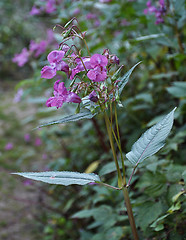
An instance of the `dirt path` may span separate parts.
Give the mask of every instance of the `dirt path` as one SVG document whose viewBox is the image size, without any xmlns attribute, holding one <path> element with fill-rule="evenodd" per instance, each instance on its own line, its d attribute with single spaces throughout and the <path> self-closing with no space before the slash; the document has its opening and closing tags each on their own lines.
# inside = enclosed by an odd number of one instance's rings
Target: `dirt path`
<svg viewBox="0 0 186 240">
<path fill-rule="evenodd" d="M 21 144 L 25 144 L 22 139 L 25 129 L 19 124 L 21 120 L 33 114 L 35 110 L 33 107 L 25 108 L 21 109 L 19 104 L 12 104 L 13 92 L 9 91 L 0 95 L 0 193 L 0 240 L 34 240 L 38 238 L 38 225 L 33 216 L 38 213 L 38 204 L 39 194 L 35 187 L 26 183 L 25 180 L 9 173 L 16 171 L 21 171 L 25 168 L 26 162 L 20 162 L 22 152 L 26 150 Z M 12 150 L 5 150 L 5 145 L 9 142 L 13 142 L 14 146 Z M 35 161 L 40 159 L 40 155 Z M 28 165 L 34 164 L 34 162 L 30 163 Z M 29 146 L 28 147 L 28 151 L 30 151 Z M 35 152 L 36 156 L 37 152 Z"/>
</svg>

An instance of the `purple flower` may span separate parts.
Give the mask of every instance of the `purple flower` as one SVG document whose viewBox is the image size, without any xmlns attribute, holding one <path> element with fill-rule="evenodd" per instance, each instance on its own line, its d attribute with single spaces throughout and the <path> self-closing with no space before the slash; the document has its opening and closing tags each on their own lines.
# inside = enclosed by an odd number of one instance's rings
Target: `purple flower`
<svg viewBox="0 0 186 240">
<path fill-rule="evenodd" d="M 99 2 L 103 3 L 107 3 L 113 1 L 111 0 L 99 0 Z"/>
<path fill-rule="evenodd" d="M 41 42 L 37 43 L 35 41 L 31 40 L 29 48 L 29 50 L 33 52 L 35 51 L 34 56 L 37 57 L 46 51 L 47 46 L 47 44 L 48 46 L 47 41 L 43 40 Z"/>
<path fill-rule="evenodd" d="M 23 94 L 23 89 L 21 88 L 19 89 L 18 90 L 16 94 L 15 94 L 13 102 L 16 103 L 20 102 L 21 100 L 21 98 Z"/>
<path fill-rule="evenodd" d="M 41 77 L 44 78 L 49 79 L 53 78 L 56 74 L 56 68 L 51 66 L 44 66 L 41 71 Z"/>
<path fill-rule="evenodd" d="M 129 23 L 126 19 L 122 19 L 120 23 L 121 26 L 129 26 L 130 25 L 130 21 Z"/>
<path fill-rule="evenodd" d="M 68 76 L 69 72 L 69 68 L 68 64 L 63 61 L 62 60 L 63 56 L 64 58 L 65 52 L 63 51 L 59 51 L 55 50 L 50 53 L 49 54 L 47 58 L 50 64 L 50 66 L 44 66 L 41 71 L 41 77 L 44 78 L 50 79 L 54 77 L 55 76 L 57 71 L 64 71 Z"/>
<path fill-rule="evenodd" d="M 118 57 L 115 55 L 114 55 L 110 58 L 110 62 L 111 64 L 115 64 L 119 65 L 120 61 Z"/>
<path fill-rule="evenodd" d="M 88 97 L 91 101 L 96 102 L 98 101 L 98 97 L 94 89 L 89 95 L 89 97 Z"/>
<path fill-rule="evenodd" d="M 23 181 L 24 186 L 28 186 L 33 184 L 32 180 L 28 179 L 27 179 Z"/>
<path fill-rule="evenodd" d="M 38 136 L 35 140 L 35 146 L 40 146 L 42 143 L 42 141 Z"/>
<path fill-rule="evenodd" d="M 92 19 L 97 19 L 97 18 L 96 14 L 90 13 L 89 12 L 86 16 L 86 18 L 87 20 Z"/>
<path fill-rule="evenodd" d="M 85 67 L 87 69 L 91 69 L 90 58 L 88 57 L 83 57 L 80 59 L 81 58 L 76 58 L 75 60 L 77 64 L 77 66 L 73 69 L 72 69 L 70 77 L 71 81 L 75 76 L 76 74 L 80 72 L 85 71 Z M 82 62 L 83 60 L 83 64 Z"/>
<path fill-rule="evenodd" d="M 6 144 L 5 149 L 6 150 L 8 151 L 9 150 L 13 149 L 13 143 L 10 142 Z"/>
<path fill-rule="evenodd" d="M 51 13 L 56 11 L 56 7 L 55 4 L 56 6 L 56 1 L 54 0 L 48 0 L 48 1 L 46 5 L 46 10 L 45 8 L 46 13 Z"/>
<path fill-rule="evenodd" d="M 81 10 L 80 12 L 80 8 L 76 8 L 76 10 L 75 8 L 72 15 L 76 15 L 80 14 Z"/>
<path fill-rule="evenodd" d="M 11 60 L 16 63 L 17 63 L 18 66 L 21 67 L 27 62 L 28 62 L 28 60 L 30 53 L 27 49 L 28 48 L 23 48 L 20 54 L 15 54 L 14 58 Z"/>
<path fill-rule="evenodd" d="M 28 142 L 26 143 L 30 142 L 30 133 L 29 135 L 28 133 L 24 135 L 24 138 L 25 142 Z"/>
<path fill-rule="evenodd" d="M 108 63 L 108 59 L 104 56 L 99 54 L 95 54 L 91 57 L 90 61 L 91 69 L 87 74 L 88 78 L 93 81 L 96 82 L 104 81 L 106 79 L 107 75 L 107 69 L 105 68 Z"/>
<path fill-rule="evenodd" d="M 39 15 L 41 13 L 41 9 L 36 7 L 35 5 L 34 5 L 29 13 L 31 16 L 35 15 Z"/>
<path fill-rule="evenodd" d="M 64 82 L 60 82 L 60 80 L 57 80 L 54 85 L 54 93 L 53 91 L 54 97 L 51 97 L 47 100 L 46 105 L 48 107 L 54 107 L 54 105 L 57 109 L 61 107 L 62 107 L 63 103 L 66 102 L 80 103 L 81 102 L 81 98 L 75 93 L 73 92 L 67 91 L 66 87 L 64 86 Z"/>
<path fill-rule="evenodd" d="M 155 13 L 156 21 L 156 22 L 154 23 L 159 24 L 164 22 L 163 17 L 165 15 L 166 9 L 164 0 L 159 0 L 158 4 L 160 5 L 157 7 L 151 5 L 151 1 L 148 1 L 146 4 L 147 8 L 145 9 L 144 10 L 144 14 L 147 14 L 145 15 Z"/>
<path fill-rule="evenodd" d="M 45 153 L 42 154 L 42 159 L 45 160 L 48 158 L 47 154 Z"/>
</svg>

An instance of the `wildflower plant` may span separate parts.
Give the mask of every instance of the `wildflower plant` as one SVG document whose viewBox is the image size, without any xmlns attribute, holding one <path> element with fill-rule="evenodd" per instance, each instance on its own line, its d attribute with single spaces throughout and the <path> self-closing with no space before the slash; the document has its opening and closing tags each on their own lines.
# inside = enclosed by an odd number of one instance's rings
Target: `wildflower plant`
<svg viewBox="0 0 186 240">
<path fill-rule="evenodd" d="M 169 113 L 159 122 L 146 131 L 133 145 L 131 151 L 127 153 L 125 159 L 122 148 L 117 113 L 117 107 L 121 105 L 120 98 L 125 86 L 128 82 L 131 74 L 135 68 L 140 62 L 135 65 L 126 73 L 122 75 L 123 69 L 123 65 L 120 66 L 118 57 L 110 52 L 108 49 L 104 49 L 102 53 L 91 54 L 86 41 L 86 32 L 82 32 L 79 27 L 77 19 L 73 17 L 63 28 L 61 25 L 63 40 L 59 46 L 59 50 L 54 50 L 48 54 L 48 58 L 49 65 L 44 66 L 41 71 L 41 78 L 51 79 L 58 75 L 61 71 L 66 74 L 67 80 L 64 82 L 59 79 L 54 82 L 54 90 L 53 95 L 46 102 L 46 107 L 56 107 L 59 111 L 64 103 L 73 103 L 77 104 L 76 112 L 72 115 L 67 116 L 59 120 L 43 124 L 40 127 L 77 121 L 83 119 L 90 119 L 99 114 L 104 115 L 105 123 L 116 168 L 118 180 L 118 186 L 116 187 L 103 182 L 97 174 L 61 171 L 34 172 L 14 173 L 27 178 L 52 184 L 64 185 L 67 186 L 73 184 L 83 185 L 87 184 L 91 185 L 95 184 L 123 192 L 123 194 L 132 231 L 135 240 L 139 239 L 136 227 L 128 191 L 134 174 L 136 170 L 145 159 L 151 156 L 161 149 L 165 145 L 165 140 L 171 130 L 173 123 L 175 108 Z M 125 161 L 132 163 L 133 169 L 129 179 L 126 178 L 126 166 Z M 79 39 L 84 43 L 85 49 L 79 49 L 77 45 L 71 43 L 74 39 Z M 116 154 L 116 149 L 119 149 L 120 157 Z M 121 158 L 121 169 L 119 162 Z M 86 56 L 83 55 L 86 51 Z"/>
</svg>

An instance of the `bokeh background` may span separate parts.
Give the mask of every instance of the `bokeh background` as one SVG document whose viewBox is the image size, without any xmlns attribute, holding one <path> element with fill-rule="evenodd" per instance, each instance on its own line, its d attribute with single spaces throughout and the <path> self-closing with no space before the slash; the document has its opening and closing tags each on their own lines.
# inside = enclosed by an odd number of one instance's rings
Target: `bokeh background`
<svg viewBox="0 0 186 240">
<path fill-rule="evenodd" d="M 56 125 L 34 130 L 39 124 L 60 118 L 74 111 L 73 105 L 66 105 L 61 109 L 48 109 L 45 105 L 46 99 L 51 96 L 54 80 L 40 79 L 41 68 L 47 64 L 47 54 L 52 50 L 57 49 L 62 39 L 60 27 L 53 29 L 56 24 L 63 25 L 73 17 L 77 18 L 82 31 L 87 31 L 87 42 L 92 53 L 101 53 L 108 48 L 112 54 L 116 54 L 124 66 L 125 72 L 138 62 L 143 61 L 135 70 L 123 94 L 122 103 L 123 107 L 118 108 L 123 153 L 127 153 L 133 144 L 143 132 L 176 106 L 175 121 L 173 129 L 164 147 L 159 153 L 145 161 L 137 171 L 130 188 L 130 195 L 140 239 L 149 240 L 158 240 L 162 239 L 179 240 L 186 239 L 185 232 L 185 213 L 186 205 L 184 195 L 186 142 L 186 66 L 185 44 L 186 36 L 186 2 L 182 0 L 149 1 L 143 0 L 98 0 L 94 1 L 82 0 L 78 1 L 68 0 L 14 0 L 1 0 L 0 5 L 1 24 L 0 29 L 0 186 L 0 240 L 34 240 L 38 238 L 42 240 L 97 240 L 110 239 L 115 240 L 132 239 L 131 232 L 122 196 L 119 192 L 96 186 L 73 186 L 67 187 L 42 184 L 11 175 L 10 173 L 20 171 L 36 171 L 59 170 L 86 172 L 94 172 L 100 175 L 103 181 L 116 186 L 117 182 L 115 169 L 110 150 L 103 119 L 101 115 L 93 119 L 66 125 Z M 126 162 L 128 174 L 131 170 L 130 165 Z"/>
</svg>

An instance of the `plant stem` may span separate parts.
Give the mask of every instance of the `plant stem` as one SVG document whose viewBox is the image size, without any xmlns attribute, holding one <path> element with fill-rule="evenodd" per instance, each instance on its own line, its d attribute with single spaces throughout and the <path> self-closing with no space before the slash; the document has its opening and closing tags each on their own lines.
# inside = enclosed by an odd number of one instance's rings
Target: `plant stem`
<svg viewBox="0 0 186 240">
<path fill-rule="evenodd" d="M 121 146 L 121 142 L 120 138 L 119 127 L 117 115 L 116 102 L 114 102 L 115 116 L 116 125 L 117 133 L 119 144 L 119 150 L 121 155 L 122 167 L 123 173 L 124 185 L 126 185 L 125 170 L 124 160 L 122 151 Z"/>
<path fill-rule="evenodd" d="M 108 117 L 106 113 L 106 112 L 104 113 L 105 117 L 106 126 L 109 138 L 112 151 L 116 167 L 118 175 L 118 187 L 122 187 L 123 183 L 122 185 L 122 177 L 118 162 L 116 153 L 114 145 L 114 143 L 113 139 L 111 126 L 110 126 Z"/>
<path fill-rule="evenodd" d="M 121 153 L 121 144 L 119 135 L 118 133 L 119 140 L 117 140 L 112 127 L 109 120 L 107 113 L 105 111 L 105 119 L 107 130 L 109 137 L 111 147 L 115 163 L 117 169 L 118 177 L 118 183 L 119 189 L 121 186 L 123 193 L 125 202 L 127 210 L 129 220 L 132 231 L 133 237 L 134 235 L 134 240 L 139 240 L 136 227 L 135 222 L 133 215 L 132 209 L 128 192 L 126 185 L 125 175 L 123 176 L 123 180 L 122 177 L 121 173 L 117 159 L 116 152 L 114 147 L 114 143 L 112 133 L 115 137 L 115 141 L 116 140 Z M 119 134 L 119 125 L 118 127 L 117 125 L 117 131 Z M 118 125 L 118 122 L 116 119 L 116 123 Z M 124 165 L 124 162 L 121 164 Z M 123 181 L 124 178 L 124 183 Z M 125 170 L 124 173 L 125 174 Z"/>
<path fill-rule="evenodd" d="M 132 209 L 129 196 L 128 191 L 126 187 L 123 187 L 122 189 L 124 197 L 125 203 L 126 206 L 129 219 L 129 220 L 131 227 L 134 238 L 134 240 L 139 240 L 139 239 L 136 227 L 135 222 L 133 215 Z"/>
<path fill-rule="evenodd" d="M 89 56 L 91 56 L 89 48 L 85 39 L 84 37 L 83 39 L 84 43 L 87 49 Z"/>
</svg>

